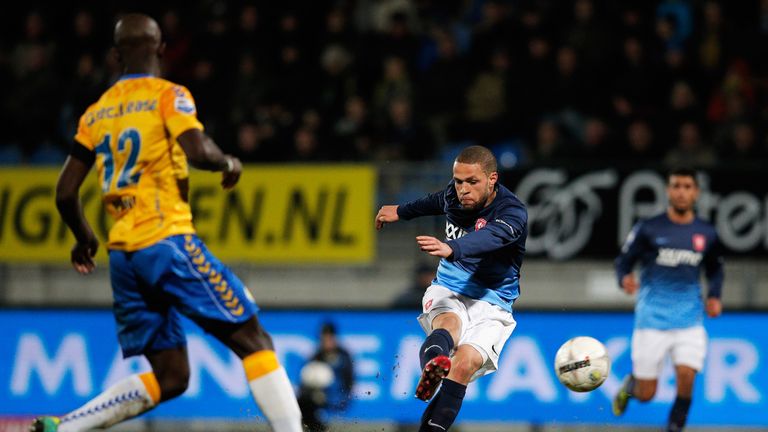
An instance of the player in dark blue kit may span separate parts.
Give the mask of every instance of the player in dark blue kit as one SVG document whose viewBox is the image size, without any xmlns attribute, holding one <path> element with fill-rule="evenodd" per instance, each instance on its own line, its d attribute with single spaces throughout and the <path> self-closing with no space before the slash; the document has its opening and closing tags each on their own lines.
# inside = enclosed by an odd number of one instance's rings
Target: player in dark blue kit
<svg viewBox="0 0 768 432">
<path fill-rule="evenodd" d="M 426 291 L 422 301 L 423 310 L 418 320 L 428 335 L 420 350 L 422 374 L 416 390 L 416 397 L 426 401 L 432 397 L 442 381 L 442 387 L 427 407 L 422 417 L 420 431 L 447 431 L 453 423 L 460 409 L 468 383 L 481 376 L 497 370 L 500 351 L 516 326 L 512 313 L 512 305 L 519 295 L 519 280 L 527 233 L 527 211 L 525 205 L 508 189 L 499 184 L 496 159 L 487 148 L 472 145 L 461 152 L 453 164 L 453 181 L 443 190 L 403 205 L 388 205 L 381 208 L 376 217 L 376 228 L 381 229 L 384 224 L 429 215 L 446 215 L 446 241 L 429 236 L 418 236 L 416 240 L 422 251 L 441 258 L 435 279 Z"/>
<path fill-rule="evenodd" d="M 613 401 L 613 413 L 618 416 L 623 414 L 631 397 L 645 403 L 652 399 L 656 391 L 658 378 L 666 355 L 670 354 L 675 367 L 677 388 L 677 396 L 668 419 L 667 431 L 681 431 L 685 425 L 691 401 L 695 376 L 703 367 L 706 352 L 707 336 L 702 323 L 704 312 L 711 318 L 719 316 L 722 310 L 720 299 L 724 275 L 718 237 L 713 226 L 694 215 L 694 206 L 699 194 L 695 170 L 678 169 L 669 172 L 667 188 L 669 204 L 666 212 L 636 225 L 630 233 L 616 262 L 617 277 L 622 289 L 629 294 L 637 293 L 632 349 L 633 372 L 626 379 Z M 706 304 L 702 299 L 702 289 L 699 282 L 702 267 L 709 282 Z M 635 262 L 642 264 L 639 286 L 632 272 Z"/>
</svg>

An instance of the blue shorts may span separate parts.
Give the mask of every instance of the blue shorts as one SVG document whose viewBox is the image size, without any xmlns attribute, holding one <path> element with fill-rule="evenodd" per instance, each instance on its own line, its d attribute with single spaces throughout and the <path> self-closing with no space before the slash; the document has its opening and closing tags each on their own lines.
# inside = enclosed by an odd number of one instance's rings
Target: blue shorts
<svg viewBox="0 0 768 432">
<path fill-rule="evenodd" d="M 205 323 L 241 323 L 251 319 L 258 309 L 251 295 L 236 275 L 209 252 L 201 240 L 195 235 L 178 235 L 164 239 L 149 247 L 133 252 L 110 250 L 110 273 L 114 299 L 114 312 L 118 328 L 118 337 L 124 357 L 128 357 L 155 351 L 185 346 L 186 342 L 179 313 L 183 314 L 205 327 Z"/>
</svg>

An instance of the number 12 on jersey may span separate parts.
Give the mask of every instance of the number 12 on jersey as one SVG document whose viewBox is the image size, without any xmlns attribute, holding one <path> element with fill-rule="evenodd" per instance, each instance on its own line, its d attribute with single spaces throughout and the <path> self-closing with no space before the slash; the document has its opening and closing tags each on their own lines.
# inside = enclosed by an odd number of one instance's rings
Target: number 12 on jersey
<svg viewBox="0 0 768 432">
<path fill-rule="evenodd" d="M 122 154 L 126 152 L 128 147 L 130 147 L 130 151 L 127 158 L 120 158 L 126 162 L 121 166 L 116 166 L 116 161 L 111 148 L 111 134 L 107 133 L 102 141 L 95 149 L 96 153 L 103 155 L 103 167 L 104 171 L 102 187 L 104 193 L 110 192 L 115 172 L 118 172 L 116 188 L 118 190 L 137 183 L 142 172 L 133 173 L 140 152 L 141 144 L 141 137 L 137 129 L 133 128 L 126 128 L 118 135 L 117 147 L 116 151 Z"/>
</svg>

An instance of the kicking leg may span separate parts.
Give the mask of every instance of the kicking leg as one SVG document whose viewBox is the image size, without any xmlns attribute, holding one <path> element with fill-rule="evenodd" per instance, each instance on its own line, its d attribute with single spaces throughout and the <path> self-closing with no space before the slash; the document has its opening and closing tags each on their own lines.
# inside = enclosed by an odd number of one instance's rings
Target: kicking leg
<svg viewBox="0 0 768 432">
<path fill-rule="evenodd" d="M 422 374 L 416 389 L 416 398 L 427 401 L 432 397 L 443 378 L 448 374 L 451 368 L 451 361 L 450 356 L 455 343 L 459 338 L 461 327 L 461 320 L 455 313 L 447 312 L 435 317 L 432 323 L 432 331 L 421 346 L 419 353 L 422 369 Z"/>
<path fill-rule="evenodd" d="M 443 380 L 440 390 L 424 412 L 421 421 L 420 432 L 447 431 L 455 420 L 461 407 L 467 386 L 473 376 L 482 366 L 484 362 L 482 355 L 471 345 L 460 345 L 452 359 L 452 367 L 447 377 Z"/>
<path fill-rule="evenodd" d="M 293 388 L 283 367 L 279 364 L 270 335 L 263 328 L 255 315 L 251 319 L 241 324 L 235 325 L 219 323 L 204 326 L 241 358 L 252 393 L 257 404 L 270 423 L 275 432 L 301 432 L 301 414 Z"/>
<path fill-rule="evenodd" d="M 105 391 L 81 407 L 60 418 L 46 417 L 36 419 L 31 428 L 32 432 L 75 432 L 108 427 L 139 415 L 153 408 L 160 402 L 171 399 L 183 393 L 188 383 L 189 369 L 185 347 L 181 347 L 152 353 L 145 355 L 153 368 L 153 372 L 132 375 L 114 384 Z"/>
</svg>

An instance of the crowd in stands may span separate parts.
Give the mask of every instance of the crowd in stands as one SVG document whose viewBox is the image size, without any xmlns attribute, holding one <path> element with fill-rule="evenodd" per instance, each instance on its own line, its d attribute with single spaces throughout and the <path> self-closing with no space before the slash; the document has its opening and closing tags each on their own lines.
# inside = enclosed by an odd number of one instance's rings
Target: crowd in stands
<svg viewBox="0 0 768 432">
<path fill-rule="evenodd" d="M 160 24 L 167 44 L 163 58 L 164 77 L 187 86 L 196 99 L 200 119 L 218 143 L 247 162 L 362 161 L 436 160 L 469 143 L 484 144 L 501 154 L 504 166 L 558 163 L 681 163 L 702 166 L 760 163 L 768 157 L 768 51 L 768 1 L 658 0 L 442 0 L 248 1 L 199 0 L 185 2 L 137 3 L 132 11 L 149 12 Z M 0 137 L 0 163 L 59 163 L 72 142 L 79 115 L 120 77 L 120 70 L 109 50 L 114 19 L 126 10 L 99 3 L 58 3 L 0 17 L 0 111 L 3 133 Z"/>
</svg>

